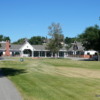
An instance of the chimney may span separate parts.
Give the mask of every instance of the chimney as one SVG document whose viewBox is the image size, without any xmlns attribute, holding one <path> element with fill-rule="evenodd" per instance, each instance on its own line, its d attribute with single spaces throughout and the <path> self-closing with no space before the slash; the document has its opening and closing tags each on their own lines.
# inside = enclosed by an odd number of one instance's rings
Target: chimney
<svg viewBox="0 0 100 100">
<path fill-rule="evenodd" d="M 8 39 L 6 42 L 6 47 L 5 56 L 10 56 L 10 43 Z"/>
</svg>

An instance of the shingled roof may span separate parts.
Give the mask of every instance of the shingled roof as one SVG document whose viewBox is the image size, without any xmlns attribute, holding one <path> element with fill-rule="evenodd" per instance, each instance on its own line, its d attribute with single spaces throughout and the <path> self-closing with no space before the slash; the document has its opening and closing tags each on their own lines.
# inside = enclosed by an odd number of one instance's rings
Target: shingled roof
<svg viewBox="0 0 100 100">
<path fill-rule="evenodd" d="M 32 45 L 32 47 L 36 50 L 46 50 L 46 45 Z"/>
<path fill-rule="evenodd" d="M 37 51 L 45 51 L 46 50 L 47 52 L 46 45 L 47 44 L 42 44 L 44 45 L 32 45 L 33 48 Z M 19 44 L 11 44 L 10 50 L 13 51 L 14 50 L 15 51 L 19 51 L 20 49 L 23 45 L 24 44 L 17 45 Z M 0 42 L 1 45 L 0 50 L 5 50 L 6 44 L 6 42 Z M 62 50 L 65 51 L 67 49 L 64 47 L 61 49 L 59 50 L 62 51 Z"/>
<path fill-rule="evenodd" d="M 84 50 L 84 47 L 83 47 L 81 42 L 76 42 L 77 47 L 78 47 L 77 51 L 81 51 Z M 73 47 L 74 43 L 73 42 L 71 48 L 69 48 L 69 51 L 73 51 Z"/>
<path fill-rule="evenodd" d="M 22 46 L 23 45 L 11 44 L 11 48 L 9 49 L 15 50 L 19 50 Z"/>
<path fill-rule="evenodd" d="M 46 48 L 46 44 L 42 45 L 32 45 L 34 49 L 38 51 L 39 50 L 40 51 L 44 50 L 48 50 Z M 62 51 L 63 49 L 63 51 L 67 49 L 64 47 L 61 49 L 59 50 Z"/>
<path fill-rule="evenodd" d="M 0 45 L 0 50 L 5 50 L 6 44 L 5 42 L 0 42 L 1 46 Z"/>
</svg>

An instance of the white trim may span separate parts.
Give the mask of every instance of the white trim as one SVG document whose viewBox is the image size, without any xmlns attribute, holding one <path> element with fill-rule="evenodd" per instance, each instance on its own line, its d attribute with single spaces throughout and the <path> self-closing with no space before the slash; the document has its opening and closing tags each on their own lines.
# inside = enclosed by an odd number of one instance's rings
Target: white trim
<svg viewBox="0 0 100 100">
<path fill-rule="evenodd" d="M 24 51 L 26 49 L 30 49 L 32 51 L 36 50 L 31 46 L 31 44 L 30 43 L 26 41 L 24 45 L 21 45 L 23 46 L 19 49 L 22 51 Z"/>
</svg>

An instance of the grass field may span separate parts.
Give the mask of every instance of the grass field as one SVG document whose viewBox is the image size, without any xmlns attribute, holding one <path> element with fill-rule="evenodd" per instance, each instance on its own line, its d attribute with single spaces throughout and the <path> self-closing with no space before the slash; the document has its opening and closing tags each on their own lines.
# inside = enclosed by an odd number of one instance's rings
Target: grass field
<svg viewBox="0 0 100 100">
<path fill-rule="evenodd" d="M 25 100 L 100 100 L 100 62 L 98 61 L 77 61 L 65 59 L 38 59 L 26 58 L 25 57 L 24 62 L 20 62 L 19 58 L 13 58 L 12 57 L 13 61 L 0 61 L 0 69 L 1 67 L 6 77 L 8 77 L 15 85 L 19 90 L 24 99 Z"/>
</svg>

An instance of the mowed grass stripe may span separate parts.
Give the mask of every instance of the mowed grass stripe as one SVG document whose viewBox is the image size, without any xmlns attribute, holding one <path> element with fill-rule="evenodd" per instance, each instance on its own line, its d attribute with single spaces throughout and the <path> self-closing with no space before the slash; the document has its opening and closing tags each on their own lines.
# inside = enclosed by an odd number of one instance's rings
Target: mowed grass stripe
<svg viewBox="0 0 100 100">
<path fill-rule="evenodd" d="M 82 68 L 95 69 L 99 70 L 100 68 L 100 62 L 98 61 L 78 61 L 66 59 L 49 59 L 41 61 L 45 64 L 51 65 L 57 67 L 69 67 Z"/>
<path fill-rule="evenodd" d="M 63 71 L 59 69 L 62 67 L 69 68 L 76 68 L 76 70 L 81 64 L 80 68 L 84 68 L 85 70 L 89 70 L 89 69 L 93 71 L 94 69 L 94 71 L 98 69 L 99 72 L 99 69 L 98 64 L 100 64 L 100 62 L 92 62 L 74 61 L 69 60 L 65 59 L 25 59 L 24 62 L 20 62 L 17 58 L 16 61 L 10 61 L 2 62 L 2 65 L 1 63 L 0 67 L 7 68 L 11 68 L 19 70 L 24 69 L 25 73 L 20 73 L 12 75 L 10 73 L 8 76 L 14 83 L 21 93 L 24 99 L 25 100 L 99 100 L 100 98 L 95 96 L 100 94 L 100 82 L 99 78 L 93 78 L 95 77 L 88 78 L 87 76 L 83 77 L 74 77 L 66 76 L 62 74 L 57 74 L 59 73 L 63 73 Z M 96 64 L 94 68 L 91 65 L 91 63 Z M 85 66 L 85 62 L 87 65 L 86 69 L 84 66 Z M 79 66 L 78 67 L 74 67 L 77 66 Z M 73 74 L 75 74 L 74 71 Z M 56 62 L 56 67 L 55 65 Z M 77 64 L 79 65 L 74 65 Z M 58 61 L 58 65 L 57 64 Z M 62 64 L 63 63 L 65 64 Z M 57 68 L 58 67 L 58 70 Z"/>
</svg>

